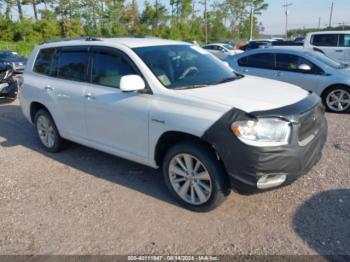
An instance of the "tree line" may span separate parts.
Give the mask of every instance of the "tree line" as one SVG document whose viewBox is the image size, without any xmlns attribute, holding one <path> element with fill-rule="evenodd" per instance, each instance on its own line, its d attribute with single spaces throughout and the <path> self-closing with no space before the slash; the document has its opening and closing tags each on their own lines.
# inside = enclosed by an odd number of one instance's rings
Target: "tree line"
<svg viewBox="0 0 350 262">
<path fill-rule="evenodd" d="M 172 0 L 168 2 L 157 0 L 144 0 L 144 6 L 141 11 L 135 0 L 11 0 L 0 0 L 0 41 L 13 41 L 40 42 L 48 39 L 64 37 L 75 37 L 87 35 L 92 36 L 152 36 L 189 41 L 195 41 L 202 43 L 216 41 L 234 41 L 238 39 L 248 39 L 250 34 L 250 23 L 252 15 L 254 26 L 254 36 L 258 35 L 263 29 L 262 24 L 258 22 L 257 16 L 269 6 L 262 0 Z M 24 10 L 32 9 L 30 18 L 24 14 Z"/>
</svg>

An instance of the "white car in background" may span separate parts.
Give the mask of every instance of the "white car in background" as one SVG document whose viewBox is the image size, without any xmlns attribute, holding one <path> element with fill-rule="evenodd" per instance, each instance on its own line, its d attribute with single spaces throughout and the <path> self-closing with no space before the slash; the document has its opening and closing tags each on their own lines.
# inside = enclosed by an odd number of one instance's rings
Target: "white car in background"
<svg viewBox="0 0 350 262">
<path fill-rule="evenodd" d="M 226 58 L 227 56 L 231 56 L 239 54 L 243 52 L 243 51 L 239 49 L 235 49 L 232 45 L 224 43 L 211 43 L 213 44 L 208 44 L 201 47 L 204 49 L 205 49 L 222 60 Z"/>
<path fill-rule="evenodd" d="M 324 104 L 329 111 L 341 113 L 350 111 L 350 67 L 331 59 L 323 54 L 317 52 L 301 50 L 296 48 L 292 49 L 286 48 L 267 48 L 251 50 L 236 56 L 228 58 L 225 60 L 230 66 L 234 70 L 239 73 L 273 79 L 297 85 L 305 89 L 313 92 L 319 95 L 322 99 Z M 286 96 L 290 95 L 286 92 Z"/>
<path fill-rule="evenodd" d="M 304 44 L 304 48 L 311 50 L 318 51 L 323 53 L 329 57 L 333 59 L 337 60 L 341 62 L 350 64 L 350 31 L 324 31 L 320 32 L 314 32 L 307 34 Z"/>
</svg>

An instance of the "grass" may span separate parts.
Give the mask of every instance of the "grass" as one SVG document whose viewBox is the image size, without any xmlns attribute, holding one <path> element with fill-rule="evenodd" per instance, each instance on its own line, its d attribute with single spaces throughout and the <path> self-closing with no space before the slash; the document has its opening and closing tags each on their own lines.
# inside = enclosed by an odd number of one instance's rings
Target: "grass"
<svg viewBox="0 0 350 262">
<path fill-rule="evenodd" d="M 14 51 L 25 57 L 28 57 L 32 51 L 32 50 L 36 44 L 37 43 L 23 42 L 25 41 L 14 42 L 10 42 L 0 41 L 0 50 L 9 50 Z"/>
</svg>

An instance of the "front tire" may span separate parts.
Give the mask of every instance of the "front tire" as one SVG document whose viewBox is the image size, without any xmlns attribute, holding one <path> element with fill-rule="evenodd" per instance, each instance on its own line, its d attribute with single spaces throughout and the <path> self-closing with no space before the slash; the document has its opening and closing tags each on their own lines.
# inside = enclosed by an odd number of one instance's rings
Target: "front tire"
<svg viewBox="0 0 350 262">
<path fill-rule="evenodd" d="M 65 143 L 65 142 L 60 136 L 57 128 L 50 114 L 46 110 L 42 109 L 41 109 L 36 112 L 34 119 L 35 127 L 39 138 L 46 151 L 53 153 L 61 151 Z"/>
<path fill-rule="evenodd" d="M 346 86 L 335 86 L 326 90 L 322 97 L 323 103 L 326 107 L 327 111 L 335 113 L 345 113 L 350 112 L 350 87 Z"/>
<path fill-rule="evenodd" d="M 209 149 L 199 143 L 184 142 L 173 146 L 167 153 L 163 162 L 163 174 L 166 185 L 173 196 L 180 205 L 190 210 L 198 212 L 206 212 L 212 210 L 220 205 L 225 200 L 226 196 L 230 193 L 229 184 L 227 180 L 223 169 L 220 163 Z"/>
</svg>

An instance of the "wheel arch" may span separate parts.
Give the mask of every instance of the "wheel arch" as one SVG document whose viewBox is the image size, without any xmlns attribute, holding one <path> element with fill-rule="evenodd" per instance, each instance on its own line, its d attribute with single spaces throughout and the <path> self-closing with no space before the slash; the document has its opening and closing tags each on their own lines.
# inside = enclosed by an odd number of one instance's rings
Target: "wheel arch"
<svg viewBox="0 0 350 262">
<path fill-rule="evenodd" d="M 221 159 L 219 155 L 215 149 L 211 144 L 207 142 L 203 139 L 197 136 L 185 132 L 177 131 L 167 131 L 161 135 L 158 140 L 155 147 L 154 155 L 154 159 L 157 165 L 158 166 L 162 166 L 162 163 L 165 156 L 169 149 L 176 144 L 180 143 L 181 142 L 187 141 L 199 143 L 205 146 L 214 154 L 215 154 L 217 159 L 221 162 Z"/>
<path fill-rule="evenodd" d="M 333 84 L 325 88 L 321 93 L 320 97 L 323 99 L 326 93 L 327 93 L 329 89 L 336 87 L 345 87 L 350 88 L 350 85 L 348 85 L 343 83 L 339 83 L 337 84 Z"/>
<path fill-rule="evenodd" d="M 35 118 L 34 120 L 36 112 L 39 112 L 37 111 L 43 109 L 45 110 L 49 113 L 52 118 L 52 115 L 47 107 L 43 104 L 39 102 L 38 102 L 35 101 L 30 104 L 30 118 L 33 124 L 35 120 Z"/>
</svg>

